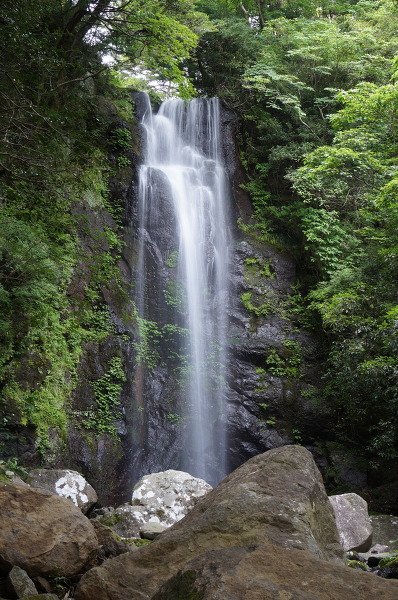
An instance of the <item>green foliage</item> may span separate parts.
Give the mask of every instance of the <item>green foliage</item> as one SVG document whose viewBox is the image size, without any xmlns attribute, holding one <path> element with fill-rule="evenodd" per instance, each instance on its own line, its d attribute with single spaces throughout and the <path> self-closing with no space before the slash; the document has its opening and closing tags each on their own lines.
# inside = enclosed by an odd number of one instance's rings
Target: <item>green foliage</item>
<svg viewBox="0 0 398 600">
<path fill-rule="evenodd" d="M 9 479 L 5 473 L 6 471 L 10 471 L 16 475 L 24 480 L 26 480 L 28 476 L 28 471 L 24 467 L 19 464 L 18 458 L 14 457 L 6 460 L 0 460 L 0 479 Z"/>
<path fill-rule="evenodd" d="M 48 426 L 65 432 L 66 420 L 64 401 L 71 389 L 73 372 L 78 357 L 80 333 L 74 315 L 65 316 L 67 305 L 65 290 L 69 282 L 75 246 L 74 240 L 64 232 L 55 242 L 51 242 L 41 222 L 29 225 L 9 213 L 1 215 L 2 224 L 0 238 L 0 341 L 1 347 L 0 378 L 3 389 L 4 403 L 18 406 L 22 423 L 31 423 L 36 426 L 39 438 L 46 439 Z M 24 382 L 25 374 L 30 374 L 30 387 L 26 388 Z"/>
<path fill-rule="evenodd" d="M 241 85 L 241 77 L 246 64 L 251 62 L 257 54 L 261 45 L 256 32 L 246 21 L 232 16 L 229 13 L 224 19 L 213 21 L 214 28 L 200 37 L 198 46 L 193 53 L 193 59 L 188 62 L 189 73 L 196 88 L 202 93 L 226 98 L 235 105 L 238 103 L 236 94 Z"/>
<path fill-rule="evenodd" d="M 281 349 L 271 348 L 268 353 L 264 361 L 264 367 L 257 367 L 255 371 L 259 378 L 260 382 L 264 380 L 267 376 L 267 374 L 281 378 L 300 378 L 302 374 L 301 370 L 303 358 L 301 348 L 299 344 L 292 340 L 283 340 Z M 269 406 L 266 404 L 258 404 L 264 409 Z"/>
<path fill-rule="evenodd" d="M 134 344 L 137 362 L 141 361 L 150 369 L 154 368 L 159 361 L 160 356 L 158 349 L 158 345 L 161 334 L 160 326 L 156 322 L 147 320 L 140 317 L 136 316 L 136 320 L 138 327 L 139 341 Z"/>
<path fill-rule="evenodd" d="M 167 267 L 172 268 L 176 268 L 178 264 L 179 254 L 178 250 L 170 252 L 167 258 L 164 262 Z"/>
<path fill-rule="evenodd" d="M 52 155 L 47 164 L 55 170 L 25 162 L 23 155 L 12 176 L 5 169 L 0 197 L 0 383 L 2 390 L 2 408 L 5 412 L 14 411 L 17 423 L 35 427 L 38 451 L 45 457 L 50 445 L 49 430 L 56 430 L 65 440 L 68 421 L 70 397 L 76 383 L 77 368 L 84 344 L 88 341 L 104 339 L 112 330 L 109 312 L 103 307 L 101 286 L 112 286 L 114 293 L 124 294 L 116 265 L 122 246 L 117 230 L 107 226 L 96 230 L 84 217 L 72 213 L 74 208 L 84 199 L 92 209 L 105 210 L 106 200 L 103 195 L 108 180 L 103 173 L 104 154 L 97 141 L 95 129 L 90 134 L 91 148 L 86 143 L 84 128 L 79 132 L 83 107 L 72 118 L 73 101 L 77 99 L 72 97 L 71 106 L 64 106 L 53 120 L 66 118 L 70 131 L 69 142 L 64 139 L 60 130 L 55 131 L 43 148 Z M 80 277 L 83 283 L 78 298 L 71 292 L 71 280 Z M 93 250 L 83 264 L 81 242 L 88 239 Z M 26 144 L 40 142 L 34 130 L 28 130 Z"/>
<path fill-rule="evenodd" d="M 181 312 L 183 309 L 185 301 L 185 296 L 184 291 L 181 285 L 173 280 L 169 280 L 166 285 L 166 289 L 163 290 L 164 295 L 166 304 L 172 307 Z"/>
<path fill-rule="evenodd" d="M 110 145 L 113 151 L 127 151 L 131 149 L 132 142 L 132 138 L 131 131 L 125 128 L 116 128 L 112 133 L 110 137 Z"/>
<path fill-rule="evenodd" d="M 167 413 L 166 416 L 166 421 L 172 424 L 178 425 L 182 423 L 183 422 L 183 418 L 178 414 L 174 413 Z"/>
<path fill-rule="evenodd" d="M 297 445 L 301 445 L 302 443 L 302 435 L 299 429 L 292 429 L 293 439 L 295 444 Z"/>
<path fill-rule="evenodd" d="M 267 317 L 272 310 L 272 305 L 270 301 L 266 302 L 262 302 L 259 304 L 253 304 L 253 292 L 248 291 L 241 294 L 241 300 L 244 307 L 248 311 L 257 317 Z"/>
<path fill-rule="evenodd" d="M 396 380 L 398 349 L 396 333 L 398 318 L 396 290 L 398 246 L 397 175 L 397 86 L 398 20 L 395 4 L 387 0 L 369 4 L 365 2 L 295 2 L 274 3 L 221 1 L 203 1 L 199 6 L 213 18 L 215 29 L 205 34 L 196 50 L 193 74 L 198 90 L 223 96 L 242 118 L 238 141 L 247 178 L 244 187 L 251 196 L 254 212 L 249 222 L 239 226 L 256 248 L 265 243 L 290 253 L 297 261 L 299 283 L 284 306 L 268 295 L 266 282 L 272 273 L 254 257 L 245 261 L 245 289 L 240 300 L 252 317 L 252 326 L 260 318 L 275 314 L 312 328 L 323 336 L 325 359 L 322 385 L 308 397 L 333 413 L 330 435 L 347 445 L 364 450 L 371 465 L 390 464 L 393 468 L 398 451 L 398 437 Z M 266 372 L 281 377 L 300 376 L 301 366 L 296 351 L 289 361 L 284 352 L 274 349 L 258 370 L 260 394 Z M 300 431 L 291 432 L 300 442 Z"/>
<path fill-rule="evenodd" d="M 127 167 L 131 165 L 131 161 L 127 157 L 123 156 L 118 156 L 117 159 L 117 166 L 118 168 L 122 168 Z"/>
<path fill-rule="evenodd" d="M 120 394 L 126 378 L 123 368 L 122 362 L 120 357 L 116 356 L 110 359 L 106 371 L 103 376 L 91 383 L 95 398 L 96 405 L 95 410 L 91 410 L 87 418 L 81 420 L 81 426 L 86 429 L 94 431 L 97 436 L 107 433 L 117 438 L 117 432 L 115 422 L 120 416 Z"/>
</svg>

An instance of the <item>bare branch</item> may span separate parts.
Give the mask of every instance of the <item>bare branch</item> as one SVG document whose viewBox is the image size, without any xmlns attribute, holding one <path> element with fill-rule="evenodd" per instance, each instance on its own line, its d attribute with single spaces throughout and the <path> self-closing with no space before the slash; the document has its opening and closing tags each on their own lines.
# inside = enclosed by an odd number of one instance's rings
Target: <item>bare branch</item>
<svg viewBox="0 0 398 600">
<path fill-rule="evenodd" d="M 53 92 L 60 88 L 73 83 L 86 81 L 88 79 L 93 78 L 97 76 L 108 68 L 107 64 L 100 69 L 94 73 L 91 73 L 83 77 L 81 77 L 66 81 L 58 84 L 50 89 L 50 92 Z"/>
</svg>

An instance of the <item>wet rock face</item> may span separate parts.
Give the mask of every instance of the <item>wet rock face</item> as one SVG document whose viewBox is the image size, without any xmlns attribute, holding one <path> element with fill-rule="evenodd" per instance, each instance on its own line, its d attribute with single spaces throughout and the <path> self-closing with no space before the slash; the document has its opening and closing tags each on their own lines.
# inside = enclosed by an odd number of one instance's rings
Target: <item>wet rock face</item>
<svg viewBox="0 0 398 600">
<path fill-rule="evenodd" d="M 327 418 L 323 417 L 309 399 L 314 392 L 319 364 L 319 351 L 315 338 L 304 331 L 297 328 L 292 318 L 290 297 L 295 280 L 295 267 L 292 259 L 255 238 L 243 235 L 244 239 L 236 242 L 231 285 L 232 305 L 230 309 L 230 348 L 228 410 L 230 441 L 229 453 L 231 470 L 257 453 L 286 444 L 297 442 L 308 443 L 320 438 L 327 427 Z"/>
<path fill-rule="evenodd" d="M 174 258 L 177 251 L 177 228 L 168 187 L 161 174 L 155 171 L 148 174 L 152 187 L 157 190 L 156 201 L 151 205 L 145 224 L 139 218 L 137 171 L 141 158 L 135 157 L 135 172 L 129 181 L 113 181 L 110 201 L 123 207 L 125 242 L 120 268 L 123 278 L 130 283 L 130 302 L 122 304 L 111 290 L 104 290 L 104 296 L 118 334 L 98 344 L 88 343 L 82 358 L 79 381 L 74 397 L 73 412 L 92 410 L 94 404 L 90 381 L 100 378 L 106 371 L 110 358 L 116 354 L 122 357 L 127 379 L 121 392 L 116 438 L 106 433 L 95 436 L 79 430 L 79 420 L 70 428 L 68 466 L 79 470 L 94 484 L 102 505 L 118 505 L 129 500 L 134 483 L 144 474 L 180 468 L 181 442 L 185 425 L 182 415 L 188 387 L 188 378 L 182 357 L 186 341 L 182 335 L 163 328 L 173 322 L 180 308 L 178 304 L 179 285 Z M 236 242 L 231 252 L 231 301 L 229 309 L 229 387 L 225 400 L 227 408 L 229 472 L 251 457 L 269 449 L 296 442 L 310 443 L 324 434 L 324 420 L 311 402 L 317 367 L 318 353 L 314 340 L 292 324 L 288 307 L 290 293 L 295 282 L 295 268 L 292 259 L 263 242 L 255 235 L 239 230 L 236 221 L 239 216 L 246 222 L 251 212 L 249 199 L 240 187 L 243 177 L 235 142 L 236 119 L 233 113 L 224 107 L 221 112 L 222 138 L 225 165 L 231 181 L 231 214 Z M 159 334 L 154 332 L 148 347 L 140 341 L 139 328 L 133 314 L 138 272 L 139 232 L 143 240 L 144 258 L 148 275 L 143 287 L 147 319 L 155 324 Z M 137 121 L 141 118 L 146 105 L 141 94 L 135 94 Z M 96 215 L 90 215 L 94 227 L 102 227 Z M 182 312 L 179 316 L 182 325 L 185 316 Z"/>
<path fill-rule="evenodd" d="M 322 436 L 327 423 L 311 401 L 318 364 L 319 349 L 311 336 L 297 329 L 289 311 L 289 296 L 296 281 L 295 266 L 291 258 L 261 241 L 255 234 L 240 231 L 236 223 L 239 216 L 246 222 L 251 212 L 249 199 L 240 187 L 243 177 L 235 142 L 236 116 L 223 106 L 221 113 L 223 151 L 226 169 L 230 178 L 232 227 L 236 241 L 231 251 L 231 279 L 230 283 L 228 389 L 225 400 L 228 423 L 228 471 L 232 470 L 249 458 L 269 449 L 296 442 L 310 443 Z M 184 423 L 179 417 L 186 398 L 187 386 L 181 366 L 182 340 L 163 336 L 158 352 L 161 360 L 151 369 L 142 368 L 133 375 L 137 385 L 132 389 L 139 410 L 141 450 L 134 452 L 133 469 L 135 480 L 143 474 L 181 466 L 179 460 Z M 143 232 L 145 262 L 149 273 L 145 286 L 146 309 L 149 319 L 157 323 L 159 328 L 173 322 L 178 307 L 167 302 L 173 294 L 176 300 L 178 285 L 175 269 L 168 259 L 176 250 L 176 225 L 167 188 L 160 173 L 149 173 L 152 186 L 157 189 L 157 200 L 151 208 Z M 132 280 L 137 277 L 137 233 L 132 234 L 134 249 L 130 253 Z M 140 227 L 137 200 L 131 206 L 130 221 L 134 233 Z M 137 95 L 137 113 L 139 119 L 146 106 Z"/>
</svg>

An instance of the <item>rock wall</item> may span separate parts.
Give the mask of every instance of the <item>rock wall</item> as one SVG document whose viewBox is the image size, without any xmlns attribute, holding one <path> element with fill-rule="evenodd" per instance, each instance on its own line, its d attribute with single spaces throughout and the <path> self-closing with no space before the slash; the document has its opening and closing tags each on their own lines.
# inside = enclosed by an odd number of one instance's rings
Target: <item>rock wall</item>
<svg viewBox="0 0 398 600">
<path fill-rule="evenodd" d="M 232 185 L 232 196 L 234 201 L 235 241 L 233 257 L 231 288 L 233 292 L 229 317 L 230 327 L 230 346 L 228 410 L 230 471 L 247 459 L 266 450 L 290 443 L 303 443 L 310 447 L 316 440 L 322 439 L 328 426 L 327 415 L 323 415 L 315 401 L 321 350 L 315 336 L 304 329 L 294 313 L 294 287 L 297 283 L 295 261 L 275 243 L 273 244 L 252 224 L 250 199 L 244 189 L 244 177 L 236 145 L 237 119 L 229 110 L 224 110 L 223 117 L 224 131 L 223 135 L 226 163 Z"/>
<path fill-rule="evenodd" d="M 10 451 L 21 458 L 21 464 L 70 468 L 82 472 L 97 491 L 102 505 L 119 504 L 128 500 L 135 482 L 143 475 L 153 472 L 180 468 L 181 433 L 184 424 L 180 417 L 180 409 L 185 400 L 187 382 L 179 352 L 181 342 L 175 334 L 165 335 L 162 328 L 170 321 L 172 306 L 151 290 L 150 279 L 145 292 L 151 322 L 156 323 L 158 329 L 141 334 L 134 306 L 134 282 L 136 278 L 138 250 L 137 169 L 140 162 L 140 131 L 138 125 L 143 108 L 142 95 L 135 94 L 136 123 L 125 123 L 109 105 L 103 108 L 109 140 L 115 131 L 125 129 L 131 132 L 134 147 L 127 152 L 128 165 L 115 170 L 110 180 L 109 204 L 120 208 L 122 219 L 118 225 L 109 211 L 85 200 L 76 205 L 75 212 L 81 225 L 79 231 L 82 258 L 68 293 L 78 301 L 85 301 L 84 291 L 90 276 L 88 265 L 102 251 L 111 251 L 105 232 L 107 228 L 122 237 L 124 245 L 119 263 L 120 281 L 116 286 L 103 285 L 98 303 L 98 316 L 103 311 L 111 317 L 112 327 L 101 340 L 86 343 L 81 356 L 77 382 L 70 405 L 67 439 L 63 441 L 56 432 L 52 432 L 51 449 L 43 459 L 36 453 L 34 431 L 24 430 L 25 440 Z M 235 242 L 232 258 L 231 280 L 232 302 L 229 311 L 229 376 L 227 398 L 229 471 L 233 470 L 251 457 L 272 448 L 291 443 L 302 443 L 309 447 L 325 437 L 328 426 L 328 414 L 322 412 L 316 402 L 320 350 L 314 337 L 305 331 L 294 316 L 292 295 L 296 281 L 295 265 L 293 259 L 268 241 L 252 226 L 250 200 L 241 186 L 244 180 L 235 141 L 237 122 L 235 115 L 224 107 L 222 111 L 223 143 L 225 162 L 230 178 Z M 146 261 L 153 281 L 162 282 L 164 289 L 173 284 L 173 264 L 163 259 L 175 250 L 175 223 L 164 184 L 158 176 L 152 182 L 159 190 L 159 200 L 151 215 L 151 234 L 144 232 Z M 109 398 L 112 383 L 120 386 L 111 408 L 111 421 L 101 422 L 102 408 L 95 391 L 103 382 L 103 397 Z M 125 376 L 115 375 L 113 381 L 111 368 L 115 359 L 119 361 Z M 118 162 L 117 150 L 110 148 L 110 165 L 114 167 Z M 96 428 L 86 426 L 90 419 L 96 419 Z"/>
</svg>

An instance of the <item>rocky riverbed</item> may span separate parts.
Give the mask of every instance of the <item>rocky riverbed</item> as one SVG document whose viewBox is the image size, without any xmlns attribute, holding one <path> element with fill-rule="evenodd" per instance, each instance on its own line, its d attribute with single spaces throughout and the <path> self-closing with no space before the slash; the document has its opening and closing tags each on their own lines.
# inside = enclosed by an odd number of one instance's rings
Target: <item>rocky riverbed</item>
<svg viewBox="0 0 398 600">
<path fill-rule="evenodd" d="M 309 451 L 299 446 L 284 446 L 254 457 L 236 470 L 211 491 L 205 490 L 178 512 L 179 520 L 162 532 L 156 532 L 152 543 L 129 538 L 124 540 L 103 523 L 104 511 L 91 512 L 91 519 L 84 515 L 78 504 L 77 494 L 64 497 L 3 475 L 0 487 L 0 599 L 30 598 L 49 600 L 74 597 L 78 600 L 219 600 L 223 598 L 274 600 L 362 600 L 375 597 L 381 600 L 398 600 L 398 581 L 346 567 L 346 557 L 336 525 L 332 504 L 326 494 L 320 474 Z M 157 494 L 141 483 L 129 506 L 139 509 L 143 498 Z M 149 516 L 149 522 L 162 525 L 162 508 L 158 507 L 158 514 Z M 178 495 L 168 488 L 168 503 L 175 507 Z M 70 482 L 62 487 L 64 493 L 74 485 Z M 184 496 L 184 476 L 179 494 Z M 363 556 L 357 553 L 354 560 L 363 561 Z"/>
</svg>

